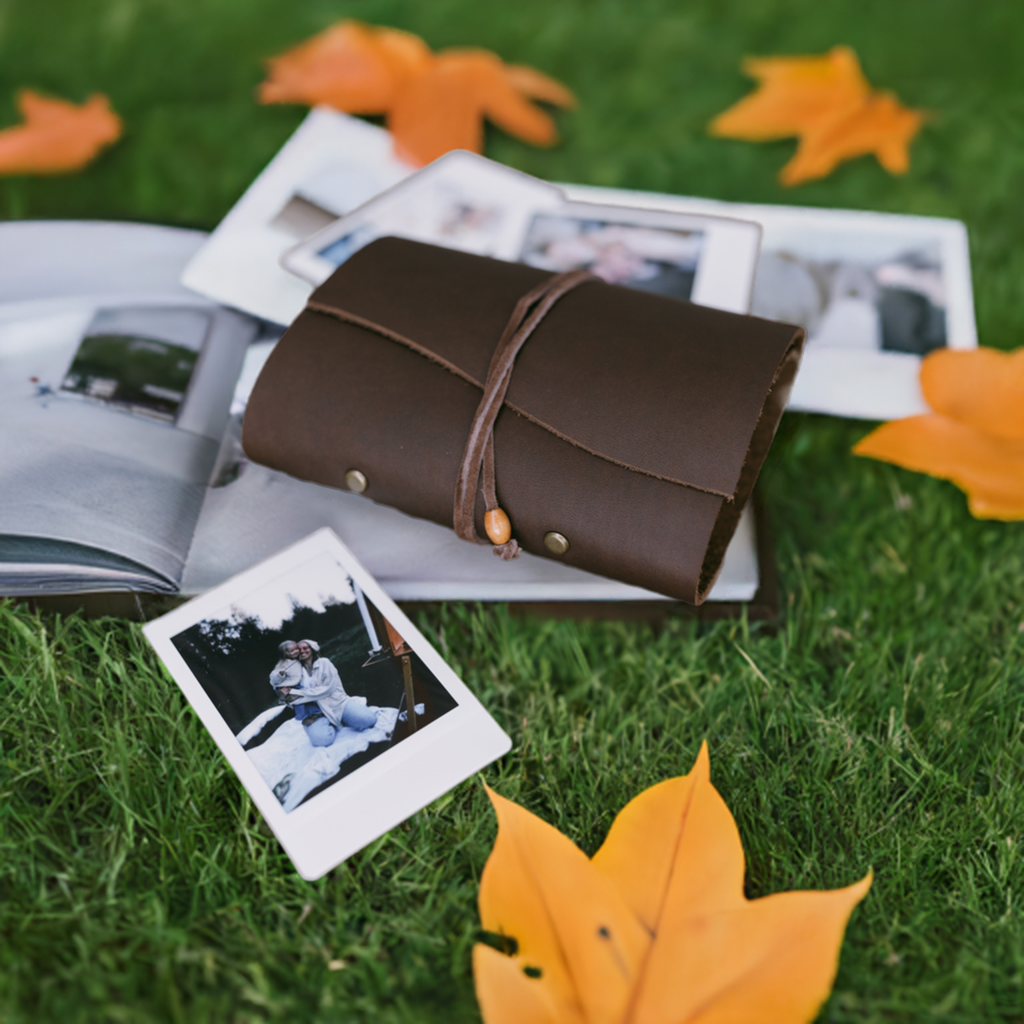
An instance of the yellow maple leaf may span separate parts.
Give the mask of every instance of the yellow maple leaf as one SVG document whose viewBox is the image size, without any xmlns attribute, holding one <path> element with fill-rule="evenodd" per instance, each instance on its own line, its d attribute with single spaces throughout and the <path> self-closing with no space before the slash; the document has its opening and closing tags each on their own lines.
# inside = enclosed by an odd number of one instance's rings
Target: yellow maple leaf
<svg viewBox="0 0 1024 1024">
<path fill-rule="evenodd" d="M 25 123 L 0 130 L 0 174 L 59 174 L 80 170 L 96 157 L 101 149 L 117 140 L 121 133 L 121 121 L 111 109 L 107 97 L 96 93 L 82 105 L 43 96 L 28 88 L 18 93 L 17 105 Z"/>
<path fill-rule="evenodd" d="M 743 894 L 744 854 L 734 819 L 712 784 L 706 743 L 690 774 L 655 785 L 631 801 L 618 815 L 602 848 L 590 859 L 555 828 L 487 789 L 499 821 L 498 837 L 481 879 L 479 903 L 483 928 L 516 941 L 511 956 L 481 942 L 473 951 L 475 985 L 486 1024 L 724 1024 L 739 1021 L 782 1024 L 811 1021 L 830 990 L 838 963 L 838 951 L 849 915 L 871 886 L 871 874 L 848 888 L 821 892 L 788 892 L 750 901 Z"/>
<path fill-rule="evenodd" d="M 948 480 L 967 493 L 969 510 L 975 517 L 1008 520 L 1024 520 L 1024 347 L 1008 354 L 988 347 L 971 350 L 937 350 L 923 359 L 920 376 L 923 394 L 933 412 L 884 423 L 853 447 L 854 453 Z"/>
<path fill-rule="evenodd" d="M 873 153 L 885 169 L 894 174 L 904 174 L 909 168 L 909 146 L 926 118 L 923 112 L 904 107 L 892 93 L 873 91 L 862 72 L 856 55 L 850 48 L 839 46 L 822 56 L 749 58 L 743 64 L 744 71 L 761 82 L 756 90 L 711 121 L 709 134 L 751 141 L 766 141 L 795 136 L 800 139 L 796 154 L 778 175 L 781 184 L 792 186 L 830 174 L 843 161 Z"/>
<path fill-rule="evenodd" d="M 417 35 L 346 20 L 268 62 L 270 73 L 258 92 L 262 103 L 326 104 L 349 113 L 385 115 L 399 155 L 410 162 L 424 164 L 457 147 L 482 153 L 485 117 L 506 131 L 535 145 L 551 145 L 558 139 L 554 121 L 531 100 L 569 108 L 576 104 L 572 93 L 559 82 L 528 66 L 506 64 L 492 52 L 478 49 L 448 50 L 435 55 Z"/>
</svg>

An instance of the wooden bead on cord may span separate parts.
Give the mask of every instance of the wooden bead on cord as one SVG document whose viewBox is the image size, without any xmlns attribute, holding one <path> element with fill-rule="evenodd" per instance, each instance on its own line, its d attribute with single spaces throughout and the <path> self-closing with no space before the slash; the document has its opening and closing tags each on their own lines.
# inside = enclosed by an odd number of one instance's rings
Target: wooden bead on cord
<svg viewBox="0 0 1024 1024">
<path fill-rule="evenodd" d="M 494 545 L 503 545 L 511 539 L 511 526 L 509 518 L 500 507 L 485 512 L 484 521 L 485 530 L 488 537 Z"/>
</svg>

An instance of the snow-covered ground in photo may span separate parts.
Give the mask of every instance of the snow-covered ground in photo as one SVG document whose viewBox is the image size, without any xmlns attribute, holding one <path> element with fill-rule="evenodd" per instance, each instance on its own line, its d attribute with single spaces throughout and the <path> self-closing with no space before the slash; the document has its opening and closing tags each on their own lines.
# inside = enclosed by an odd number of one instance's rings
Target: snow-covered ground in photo
<svg viewBox="0 0 1024 1024">
<path fill-rule="evenodd" d="M 338 730 L 333 743 L 325 747 L 314 747 L 306 734 L 306 730 L 299 721 L 292 719 L 282 725 L 263 743 L 246 751 L 265 780 L 278 797 L 286 811 L 291 811 L 314 789 L 334 776 L 348 758 L 367 749 L 370 744 L 389 740 L 397 721 L 398 709 L 370 707 L 377 715 L 376 725 L 361 732 L 345 726 Z M 264 726 L 284 710 L 284 705 L 265 710 L 236 735 L 243 744 L 257 735 Z"/>
<path fill-rule="evenodd" d="M 236 737 L 243 746 L 260 733 L 264 726 L 286 710 L 287 705 L 281 704 L 270 707 L 262 712 L 238 733 Z"/>
</svg>

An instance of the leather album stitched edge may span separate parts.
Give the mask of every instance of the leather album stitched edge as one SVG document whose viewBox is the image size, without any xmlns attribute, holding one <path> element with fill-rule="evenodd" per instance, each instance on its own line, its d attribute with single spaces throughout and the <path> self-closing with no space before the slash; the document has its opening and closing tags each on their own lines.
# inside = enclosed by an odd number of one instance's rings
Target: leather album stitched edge
<svg viewBox="0 0 1024 1024">
<path fill-rule="evenodd" d="M 459 367 L 415 341 L 378 323 L 329 305 L 309 299 L 306 309 L 370 331 L 392 341 L 403 345 L 419 355 L 440 366 L 483 392 L 484 385 Z M 733 502 L 735 492 L 728 493 L 683 480 L 659 474 L 614 458 L 592 448 L 567 435 L 506 399 L 503 404 L 513 412 L 587 453 L 629 471 L 719 497 L 729 502 Z"/>
</svg>

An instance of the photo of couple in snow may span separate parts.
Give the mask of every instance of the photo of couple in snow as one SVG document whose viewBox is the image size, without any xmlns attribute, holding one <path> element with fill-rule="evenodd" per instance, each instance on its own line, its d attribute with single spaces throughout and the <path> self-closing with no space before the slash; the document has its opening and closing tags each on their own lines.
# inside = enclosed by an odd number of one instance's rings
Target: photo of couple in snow
<svg viewBox="0 0 1024 1024">
<path fill-rule="evenodd" d="M 219 615 L 204 618 L 172 638 L 175 646 L 286 812 L 290 811 L 456 707 L 456 702 L 418 655 L 339 564 L 301 567 L 235 601 Z"/>
</svg>

